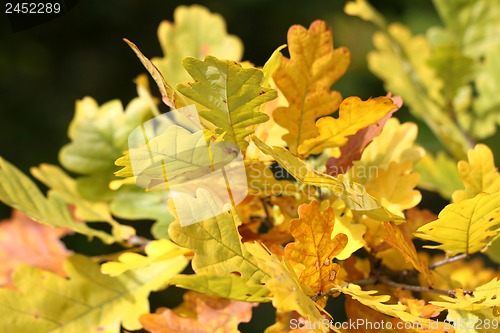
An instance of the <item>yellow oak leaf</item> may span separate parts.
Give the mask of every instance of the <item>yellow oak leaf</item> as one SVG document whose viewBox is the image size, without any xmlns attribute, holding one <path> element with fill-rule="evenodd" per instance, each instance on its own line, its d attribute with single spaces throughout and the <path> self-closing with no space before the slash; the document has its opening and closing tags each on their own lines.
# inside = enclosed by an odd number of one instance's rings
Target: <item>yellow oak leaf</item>
<svg viewBox="0 0 500 333">
<path fill-rule="evenodd" d="M 395 304 L 390 304 L 386 303 L 392 298 L 388 295 L 372 295 L 378 292 L 375 290 L 370 290 L 366 291 L 362 290 L 360 286 L 351 283 L 346 285 L 338 286 L 337 287 L 340 292 L 351 297 L 364 305 L 369 307 L 381 313 L 398 318 L 406 322 L 415 322 L 428 323 L 430 320 L 406 312 L 407 307 L 401 303 Z"/>
<path fill-rule="evenodd" d="M 179 247 L 167 239 L 151 241 L 145 248 L 146 256 L 136 253 L 128 252 L 120 255 L 117 262 L 108 262 L 101 265 L 101 273 L 112 276 L 118 276 L 130 270 L 146 267 L 152 264 L 172 259 L 172 258 L 181 257 L 190 252 L 189 250 Z"/>
<path fill-rule="evenodd" d="M 449 255 L 454 255 L 462 253 L 469 254 L 482 250 L 488 247 L 494 236 L 498 235 L 500 228 L 500 191 L 494 194 L 481 193 L 473 198 L 464 200 L 457 203 L 450 204 L 443 209 L 438 216 L 437 220 L 420 227 L 415 235 L 420 238 L 433 241 L 442 244 L 434 246 L 424 246 L 428 248 L 442 249 Z"/>
<path fill-rule="evenodd" d="M 288 32 L 288 43 L 290 58 L 283 57 L 280 66 L 273 75 L 273 79 L 279 89 L 288 100 L 288 107 L 281 107 L 275 110 L 273 115 L 276 122 L 290 132 L 283 137 L 291 152 L 296 155 L 298 147 L 306 140 L 316 137 L 319 133 L 315 125 L 316 118 L 330 114 L 337 110 L 342 99 L 339 92 L 330 90 L 331 86 L 344 74 L 350 62 L 350 52 L 345 48 L 333 49 L 333 41 L 332 34 L 325 22 L 319 20 L 312 23 L 308 30 L 300 25 L 293 25 Z"/>
<path fill-rule="evenodd" d="M 338 264 L 333 263 L 333 259 L 340 254 L 347 244 L 349 238 L 344 234 L 340 233 L 331 238 L 335 223 L 335 215 L 332 207 L 328 207 L 321 213 L 318 201 L 311 201 L 311 203 L 299 206 L 299 218 L 295 219 L 290 222 L 290 232 L 295 238 L 295 242 L 287 244 L 285 248 L 285 256 L 295 262 L 304 265 L 305 269 L 300 273 L 299 280 L 306 285 L 309 286 L 314 294 L 330 290 L 333 286 L 339 268 Z"/>
<path fill-rule="evenodd" d="M 500 280 L 495 277 L 494 279 L 474 289 L 472 294 L 464 293 L 462 289 L 457 289 L 455 298 L 447 296 L 440 296 L 445 301 L 431 301 L 431 304 L 443 307 L 447 309 L 462 310 L 474 311 L 483 309 L 496 307 L 500 306 Z"/>
<path fill-rule="evenodd" d="M 363 152 L 360 160 L 353 163 L 353 167 L 350 169 L 348 174 L 351 180 L 363 184 L 380 168 L 385 168 L 389 166 L 391 162 L 403 163 L 409 161 L 416 162 L 424 156 L 425 152 L 422 148 L 416 145 L 415 141 L 417 137 L 418 129 L 417 124 L 408 122 L 402 123 L 396 118 L 390 118 L 386 123 L 382 131 Z"/>
<path fill-rule="evenodd" d="M 492 194 L 500 191 L 500 175 L 494 164 L 494 157 L 490 148 L 483 144 L 479 144 L 468 151 L 468 161 L 459 161 L 457 166 L 460 177 L 466 189 L 455 191 L 452 196 L 453 202 L 459 202 L 466 199 L 475 197 L 479 193 L 484 192 Z"/>
<path fill-rule="evenodd" d="M 414 268 L 423 274 L 429 284 L 433 284 L 432 283 L 427 263 L 425 262 L 419 257 L 415 247 L 411 240 L 404 235 L 399 227 L 391 223 L 384 222 L 384 227 L 387 233 L 387 235 L 384 240 L 392 246 L 392 247 L 400 252 L 404 258 L 406 262 L 411 263 Z"/>
<path fill-rule="evenodd" d="M 363 101 L 357 97 L 349 97 L 341 101 L 338 118 L 330 117 L 324 117 L 315 122 L 319 132 L 318 136 L 303 141 L 298 148 L 299 155 L 304 156 L 311 154 L 319 154 L 327 148 L 340 147 L 347 143 L 348 139 L 347 137 L 370 125 L 375 123 L 380 120 L 397 107 L 389 97 L 383 97 L 373 98 Z"/>
<path fill-rule="evenodd" d="M 345 307 L 347 316 L 350 322 L 354 322 L 359 324 L 347 328 L 345 333 L 392 333 L 396 332 L 401 333 L 455 333 L 451 325 L 443 322 L 433 321 L 426 324 L 424 323 L 406 323 L 398 318 L 392 318 L 389 316 L 364 305 L 350 297 L 346 297 Z M 430 305 L 426 305 L 427 307 L 438 308 L 437 306 Z M 408 306 L 406 310 L 411 312 L 410 306 Z M 413 301 L 420 301 L 418 300 L 412 300 Z"/>
<path fill-rule="evenodd" d="M 423 300 L 415 299 L 412 295 L 410 291 L 399 289 L 395 289 L 395 295 L 402 304 L 407 306 L 407 311 L 417 316 L 424 318 L 431 318 L 436 317 L 445 309 L 441 307 L 427 303 Z"/>
<path fill-rule="evenodd" d="M 183 295 L 184 302 L 174 310 L 166 308 L 158 308 L 154 314 L 145 314 L 140 317 L 140 321 L 146 331 L 153 333 L 169 333 L 173 332 L 194 333 L 214 332 L 215 333 L 229 333 L 238 332 L 237 328 L 240 323 L 250 321 L 252 314 L 252 308 L 259 303 L 253 303 L 230 300 L 189 291 Z"/>
<path fill-rule="evenodd" d="M 421 177 L 417 173 L 412 173 L 412 162 L 408 161 L 403 163 L 390 163 L 387 169 L 377 169 L 377 171 L 365 184 L 366 190 L 385 207 L 392 212 L 403 216 L 403 210 L 411 208 L 417 205 L 421 199 L 421 195 L 419 191 L 414 189 L 418 184 Z"/>
<path fill-rule="evenodd" d="M 335 223 L 331 238 L 333 239 L 337 234 L 345 234 L 348 239 L 347 243 L 343 250 L 335 257 L 340 260 L 345 260 L 350 257 L 352 253 L 363 247 L 365 243 L 363 236 L 366 230 L 366 226 L 359 223 L 356 224 L 352 223 L 353 215 L 351 210 L 347 208 L 344 201 L 337 199 L 332 205 L 335 214 Z"/>
</svg>

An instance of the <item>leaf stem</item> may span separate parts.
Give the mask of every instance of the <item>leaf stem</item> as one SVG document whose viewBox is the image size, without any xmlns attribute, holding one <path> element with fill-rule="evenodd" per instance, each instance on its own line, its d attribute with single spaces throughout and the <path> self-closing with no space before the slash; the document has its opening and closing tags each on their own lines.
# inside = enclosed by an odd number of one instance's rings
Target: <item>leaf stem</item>
<svg viewBox="0 0 500 333">
<path fill-rule="evenodd" d="M 399 288 L 416 292 L 426 292 L 438 294 L 447 296 L 452 298 L 456 298 L 456 290 L 450 290 L 436 289 L 431 287 L 427 287 L 418 285 L 412 285 L 401 283 L 396 282 L 390 279 L 386 276 L 371 276 L 367 278 L 346 283 L 341 286 L 337 288 L 333 288 L 325 292 L 318 293 L 318 294 L 311 297 L 312 301 L 316 301 L 324 297 L 327 297 L 339 292 L 341 288 L 349 286 L 350 284 L 354 284 L 359 286 L 363 286 L 380 283 L 394 288 Z M 464 290 L 464 294 L 472 295 L 474 291 L 468 290 Z"/>
<path fill-rule="evenodd" d="M 448 290 L 436 289 L 431 287 L 427 287 L 416 285 L 411 285 L 395 282 L 384 276 L 379 278 L 379 282 L 388 286 L 396 288 L 418 292 L 429 292 L 448 296 L 449 297 L 456 298 L 456 290 Z M 464 291 L 464 293 L 471 293 L 468 291 Z"/>
</svg>

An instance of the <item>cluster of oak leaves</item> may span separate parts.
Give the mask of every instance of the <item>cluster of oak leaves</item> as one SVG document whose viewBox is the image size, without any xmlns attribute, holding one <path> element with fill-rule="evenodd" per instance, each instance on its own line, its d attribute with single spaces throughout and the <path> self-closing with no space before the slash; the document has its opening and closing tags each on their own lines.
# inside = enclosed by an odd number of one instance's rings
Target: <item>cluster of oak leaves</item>
<svg viewBox="0 0 500 333">
<path fill-rule="evenodd" d="M 468 160 L 457 164 L 464 188 L 453 193 L 452 202 L 437 215 L 415 207 L 420 201 L 419 174 L 412 169 L 425 153 L 415 142 L 418 127 L 412 123 L 401 123 L 391 116 L 402 106 L 400 98 L 378 97 L 364 101 L 356 97 L 345 98 L 330 88 L 347 70 L 351 56 L 346 48 L 333 48 L 332 34 L 323 21 L 314 21 L 308 29 L 298 25 L 290 27 L 287 44 L 289 59 L 278 48 L 261 70 L 241 60 L 241 41 L 226 33 L 223 19 L 199 6 L 177 8 L 174 23 L 162 22 L 158 36 L 167 56 L 149 61 L 129 42 L 158 85 L 164 103 L 174 109 L 195 103 L 208 141 L 235 142 L 244 154 L 250 194 L 234 208 L 210 219 L 182 228 L 176 220 L 174 206 L 168 207 L 166 191 L 146 191 L 135 186 L 127 150 L 127 135 L 143 122 L 160 114 L 157 100 L 151 96 L 145 75 L 136 79 L 138 96 L 124 109 L 118 100 L 100 106 L 90 97 L 77 102 L 75 117 L 69 128 L 70 143 L 61 149 L 60 160 L 65 169 L 80 175 L 74 179 L 56 165 L 41 165 L 30 173 L 50 189 L 45 197 L 32 180 L 6 161 L 0 158 L 0 200 L 16 209 L 11 219 L 0 223 L 0 276 L 3 287 L 0 291 L 0 332 L 119 332 L 121 325 L 127 330 L 145 329 L 150 332 L 236 332 L 239 323 L 251 320 L 252 308 L 263 302 L 271 302 L 277 311 L 276 323 L 265 332 L 323 332 L 333 328 L 324 325 L 290 330 L 290 319 L 320 324 L 324 318 L 336 320 L 324 308 L 328 299 L 344 293 L 347 318 L 381 322 L 419 322 L 424 324 L 440 319 L 438 326 L 399 330 L 407 332 L 454 332 L 443 320 L 494 320 L 500 306 L 500 284 L 498 271 L 485 267 L 481 257 L 467 258 L 486 249 L 500 232 L 500 179 L 489 147 L 480 144 L 469 151 Z M 125 246 L 124 253 L 114 256 L 90 257 L 73 254 L 58 239 L 71 232 Z M 187 289 L 183 303 L 176 309 L 161 308 L 149 314 L 148 294 L 171 285 Z M 153 241 L 137 236 L 134 228 L 116 219 L 130 220 L 153 219 Z M 437 251 L 418 252 L 413 241 L 417 236 Z M 275 177 L 271 165 L 279 164 L 291 177 Z M 195 274 L 180 274 L 190 262 Z M 93 228 L 94 222 L 106 222 L 109 228 Z M 371 331 L 359 326 L 356 331 Z M 165 141 L 162 153 L 169 149 Z M 495 331 L 485 325 L 483 331 Z"/>
</svg>

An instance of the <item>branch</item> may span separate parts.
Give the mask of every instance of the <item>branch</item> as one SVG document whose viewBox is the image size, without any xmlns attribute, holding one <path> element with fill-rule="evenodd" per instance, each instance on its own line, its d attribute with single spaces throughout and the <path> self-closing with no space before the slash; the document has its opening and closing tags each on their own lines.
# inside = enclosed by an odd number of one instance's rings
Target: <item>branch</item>
<svg viewBox="0 0 500 333">
<path fill-rule="evenodd" d="M 463 259 L 467 258 L 467 254 L 465 253 L 446 258 L 442 260 L 436 262 L 430 265 L 429 268 L 431 270 L 437 267 Z"/>
<path fill-rule="evenodd" d="M 338 288 L 333 288 L 325 292 L 320 293 L 311 297 L 312 301 L 316 301 L 324 297 L 330 296 L 340 291 L 341 288 L 346 287 L 350 284 L 355 284 L 361 286 L 380 283 L 394 288 L 399 288 L 412 291 L 419 292 L 428 292 L 447 296 L 452 298 L 456 298 L 456 290 L 449 290 L 437 289 L 430 287 L 426 287 L 418 285 L 410 285 L 396 282 L 391 280 L 386 276 L 381 276 L 377 278 L 376 276 L 371 276 L 368 278 L 350 282 L 343 285 Z M 463 290 L 464 294 L 473 295 L 473 291 L 469 290 Z"/>
<path fill-rule="evenodd" d="M 436 289 L 431 287 L 427 287 L 416 285 L 411 285 L 399 283 L 391 280 L 384 276 L 379 279 L 380 283 L 384 284 L 391 287 L 398 288 L 418 292 L 429 292 L 448 296 L 456 299 L 456 290 L 448 290 Z M 464 290 L 464 294 L 472 294 L 472 291 Z"/>
</svg>

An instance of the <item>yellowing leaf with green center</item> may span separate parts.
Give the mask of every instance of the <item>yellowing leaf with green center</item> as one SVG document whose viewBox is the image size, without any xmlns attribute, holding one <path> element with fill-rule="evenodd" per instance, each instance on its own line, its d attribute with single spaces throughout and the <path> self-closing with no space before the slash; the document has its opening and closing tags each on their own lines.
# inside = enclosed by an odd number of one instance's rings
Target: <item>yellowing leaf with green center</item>
<svg viewBox="0 0 500 333">
<path fill-rule="evenodd" d="M 281 107 L 274 111 L 273 117 L 278 124 L 289 131 L 283 138 L 287 143 L 290 151 L 297 156 L 299 146 L 306 140 L 314 138 L 319 134 L 315 124 L 317 118 L 331 114 L 337 110 L 342 99 L 339 92 L 330 90 L 331 86 L 345 73 L 350 62 L 350 54 L 346 48 L 333 49 L 333 40 L 331 31 L 327 28 L 326 23 L 318 20 L 312 23 L 308 30 L 300 25 L 293 25 L 288 32 L 288 43 L 290 59 L 283 57 L 280 66 L 273 75 L 273 79 L 280 90 L 288 101 L 288 107 Z"/>
<path fill-rule="evenodd" d="M 36 168 L 31 168 L 31 174 L 51 189 L 48 192 L 55 194 L 69 204 L 75 206 L 75 215 L 82 220 L 89 222 L 107 222 L 112 228 L 112 232 L 115 237 L 119 239 L 127 239 L 135 234 L 135 229 L 129 226 L 123 225 L 117 222 L 111 215 L 108 204 L 102 201 L 91 201 L 82 197 L 78 191 L 76 181 L 68 176 L 62 169 L 54 165 L 43 164 Z"/>
<path fill-rule="evenodd" d="M 222 16 L 216 13 L 212 13 L 204 7 L 197 5 L 190 6 L 180 6 L 175 9 L 174 14 L 174 22 L 162 21 L 158 29 L 158 38 L 165 57 L 151 59 L 158 68 L 171 86 L 175 88 L 178 83 L 184 83 L 189 81 L 190 77 L 182 67 L 182 62 L 185 57 L 193 57 L 201 59 L 208 55 L 223 59 L 238 61 L 241 59 L 243 52 L 243 45 L 239 38 L 233 35 L 228 35 L 225 22 Z"/>
<path fill-rule="evenodd" d="M 373 295 L 378 292 L 375 290 L 370 290 L 366 291 L 362 290 L 360 286 L 351 283 L 343 286 L 337 286 L 338 290 L 344 294 L 349 295 L 354 299 L 367 306 L 381 313 L 394 317 L 396 317 L 406 322 L 417 322 L 428 323 L 429 320 L 406 312 L 406 306 L 400 303 L 396 304 L 390 304 L 386 303 L 392 298 L 388 295 Z"/>
<path fill-rule="evenodd" d="M 494 194 L 481 193 L 473 198 L 448 205 L 442 210 L 438 216 L 438 220 L 429 223 L 419 228 L 415 235 L 420 238 L 433 241 L 442 244 L 435 246 L 425 246 L 429 248 L 443 249 L 449 256 L 462 253 L 471 254 L 484 249 L 490 245 L 490 240 L 500 232 L 500 191 Z"/>
<path fill-rule="evenodd" d="M 158 240 L 152 241 L 145 247 L 146 256 L 136 253 L 129 252 L 121 254 L 118 258 L 118 261 L 108 262 L 101 265 L 101 272 L 114 277 L 122 274 L 128 271 L 146 267 L 158 262 L 168 261 L 174 258 L 181 257 L 190 252 L 191 251 L 179 247 L 167 240 Z"/>
<path fill-rule="evenodd" d="M 68 135 L 71 140 L 69 144 L 63 146 L 59 153 L 59 159 L 62 166 L 69 171 L 84 175 L 77 182 L 79 192 L 86 197 L 96 200 L 110 200 L 115 193 L 109 189 L 108 184 L 115 178 L 113 174 L 116 168 L 114 162 L 128 147 L 127 143 L 128 137 L 132 130 L 151 117 L 153 112 L 150 101 L 146 98 L 139 97 L 132 100 L 124 110 L 121 102 L 116 99 L 99 106 L 95 100 L 89 97 L 77 101 L 74 117 L 69 126 Z"/>
<path fill-rule="evenodd" d="M 432 53 L 431 45 L 426 37 L 421 35 L 413 35 L 407 27 L 397 23 L 387 25 L 380 14 L 365 0 L 357 0 L 346 5 L 346 10 L 349 14 L 356 15 L 377 25 L 382 30 L 374 33 L 373 40 L 376 50 L 368 54 L 368 66 L 373 73 L 383 80 L 386 90 L 401 96 L 410 109 L 411 114 L 424 121 L 448 149 L 455 158 L 462 158 L 469 144 L 468 138 L 453 120 L 445 108 L 446 102 L 441 93 L 444 83 L 436 74 L 435 70 L 429 63 Z"/>
<path fill-rule="evenodd" d="M 349 97 L 341 101 L 338 118 L 328 117 L 324 117 L 315 122 L 319 132 L 318 136 L 303 141 L 298 148 L 298 153 L 302 156 L 307 156 L 310 154 L 318 154 L 329 148 L 337 148 L 342 146 L 349 141 L 347 137 L 370 125 L 375 123 L 392 111 L 396 106 L 389 97 L 383 97 L 373 98 L 363 101 L 357 97 Z"/>
<path fill-rule="evenodd" d="M 377 169 L 375 174 L 365 184 L 367 192 L 371 194 L 375 198 L 385 207 L 392 212 L 403 216 L 403 210 L 411 208 L 417 205 L 421 199 L 421 195 L 419 191 L 414 189 L 419 184 L 420 176 L 412 171 L 412 162 L 408 161 L 403 163 L 398 163 L 392 162 L 387 169 Z"/>
<path fill-rule="evenodd" d="M 188 186 L 187 182 L 192 181 L 209 174 L 233 161 L 236 156 L 235 145 L 227 142 L 211 142 L 207 145 L 203 131 L 199 130 L 192 133 L 183 127 L 175 125 L 169 125 L 163 132 L 151 133 L 147 127 L 143 133 L 133 133 L 141 136 L 144 132 L 149 138 L 145 145 L 129 149 L 127 154 L 115 161 L 116 165 L 124 167 L 115 174 L 124 177 L 136 176 L 136 182 L 145 188 L 162 190 L 169 189 L 179 188 L 179 186 Z"/>
<path fill-rule="evenodd" d="M 109 244 L 119 240 L 107 233 L 102 231 L 90 228 L 87 224 L 77 221 L 71 212 L 69 211 L 67 202 L 56 193 L 50 193 L 46 198 L 32 180 L 15 167 L 0 157 L 0 200 L 6 204 L 21 211 L 33 219 L 43 224 L 56 227 L 68 228 L 76 232 L 92 237 L 98 237 L 105 243 Z"/>
<path fill-rule="evenodd" d="M 493 308 L 495 306 L 500 306 L 500 280 L 497 278 L 496 278 L 474 289 L 472 295 L 463 293 L 463 290 L 457 290 L 456 297 L 454 298 L 447 296 L 439 296 L 446 302 L 440 301 L 431 301 L 432 304 L 449 309 L 473 311 L 489 308 Z"/>
<path fill-rule="evenodd" d="M 317 323 L 316 332 L 329 332 L 328 328 L 324 324 L 324 319 L 320 312 L 317 304 L 308 295 L 312 292 L 308 288 L 303 286 L 296 275 L 294 270 L 285 259 L 281 260 L 277 255 L 271 253 L 259 243 L 246 243 L 245 247 L 253 256 L 257 261 L 262 270 L 266 272 L 268 276 L 264 281 L 266 286 L 272 294 L 272 302 L 274 307 L 280 312 L 288 312 L 297 311 L 300 315 L 308 320 L 312 323 Z"/>
<path fill-rule="evenodd" d="M 244 139 L 254 131 L 247 127 L 265 122 L 270 118 L 265 113 L 261 113 L 258 109 L 260 105 L 277 97 L 275 90 L 261 86 L 263 79 L 263 74 L 261 70 L 254 68 L 243 68 L 236 62 L 225 60 L 220 60 L 211 56 L 207 56 L 204 61 L 189 57 L 184 59 L 183 63 L 185 68 L 195 81 L 188 84 L 181 84 L 177 86 L 179 92 L 199 104 L 198 109 L 199 116 L 218 127 L 219 135 L 225 132 L 224 140 L 238 145 L 243 152 L 244 152 L 249 143 Z"/>
<path fill-rule="evenodd" d="M 200 292 L 208 292 L 212 295 L 250 301 L 264 301 L 267 291 L 260 283 L 266 275 L 258 266 L 256 261 L 241 243 L 241 237 L 238 232 L 237 227 L 242 223 L 234 207 L 218 215 L 219 208 L 207 191 L 199 193 L 206 202 L 206 210 L 215 212 L 213 217 L 198 223 L 181 227 L 178 219 L 169 226 L 169 234 L 172 240 L 181 246 L 191 249 L 195 253 L 191 264 L 196 275 L 190 275 L 178 276 L 172 281 L 179 286 L 191 289 Z"/>
<path fill-rule="evenodd" d="M 68 279 L 28 266 L 21 266 L 14 272 L 14 280 L 17 290 L 0 289 L 0 315 L 4 318 L 11 318 L 0 322 L 0 332 L 42 332 L 51 333 L 74 332 L 92 332 L 105 331 L 118 332 L 121 324 L 125 329 L 132 330 L 140 329 L 139 316 L 150 311 L 148 297 L 151 291 L 155 291 L 165 287 L 173 275 L 183 270 L 187 263 L 185 257 L 178 257 L 140 269 L 126 273 L 119 277 L 113 278 L 100 273 L 98 264 L 85 257 L 76 255 L 66 260 L 66 271 L 69 277 Z M 32 292 L 35 288 L 39 292 Z"/>
<path fill-rule="evenodd" d="M 395 249 L 399 251 L 404 258 L 406 262 L 411 263 L 414 268 L 423 274 L 429 284 L 431 284 L 431 279 L 427 263 L 420 258 L 412 241 L 404 235 L 401 229 L 397 226 L 391 223 L 384 222 L 384 227 L 387 233 L 385 240 L 388 243 Z"/>
<path fill-rule="evenodd" d="M 458 166 L 458 171 L 465 187 L 465 190 L 458 190 L 454 192 L 452 197 L 454 202 L 459 202 L 466 199 L 475 197 L 478 193 L 484 192 L 492 194 L 500 191 L 500 176 L 494 164 L 494 157 L 491 150 L 487 145 L 479 144 L 472 149 L 468 151 L 468 162 L 464 161 L 459 161 Z"/>
<path fill-rule="evenodd" d="M 318 201 L 311 201 L 311 204 L 304 204 L 300 205 L 298 211 L 299 215 L 299 219 L 293 219 L 290 223 L 290 232 L 295 239 L 295 241 L 286 245 L 285 250 L 285 256 L 289 259 L 297 263 L 303 264 L 306 268 L 299 274 L 299 281 L 311 288 L 312 292 L 316 294 L 327 291 L 333 287 L 337 273 L 340 268 L 339 265 L 333 262 L 337 255 L 344 249 L 347 244 L 348 239 L 346 235 L 341 233 L 331 238 L 335 223 L 335 216 L 332 208 L 328 207 L 321 213 Z"/>
<path fill-rule="evenodd" d="M 449 2 L 442 0 L 436 0 L 434 3 L 439 14 L 449 30 L 459 42 L 464 52 L 468 55 L 478 57 L 491 48 L 499 45 L 500 43 L 497 37 L 500 33 L 500 27 L 496 24 L 500 18 L 500 4 L 494 0 L 465 0 Z"/>
<path fill-rule="evenodd" d="M 113 166 L 115 160 L 122 155 L 123 151 L 127 149 L 127 140 L 130 132 L 151 116 L 149 104 L 139 98 L 134 99 L 127 107 L 125 112 L 120 101 L 114 100 L 99 106 L 95 100 L 88 96 L 76 103 L 75 116 L 70 125 L 68 135 L 72 142 L 63 147 L 60 152 L 60 160 L 62 165 L 70 171 L 82 174 L 90 174 Z"/>
<path fill-rule="evenodd" d="M 308 185 L 326 188 L 333 194 L 342 198 L 345 202 L 348 208 L 361 214 L 365 214 L 377 220 L 386 221 L 390 221 L 401 224 L 404 220 L 401 216 L 395 215 L 386 209 L 374 198 L 366 192 L 366 189 L 358 184 L 350 182 L 342 175 L 337 178 L 326 174 L 311 170 L 304 162 L 295 156 L 287 149 L 280 147 L 276 147 L 271 148 L 254 136 L 253 135 L 252 139 L 260 150 L 264 153 L 271 156 L 291 175 L 300 183 Z"/>
</svg>

